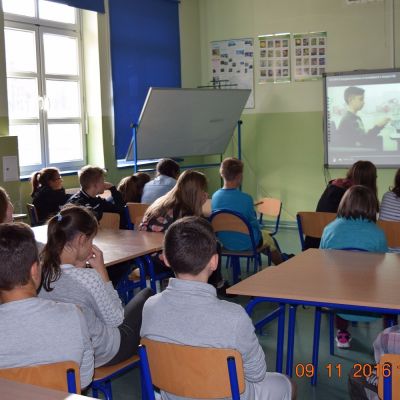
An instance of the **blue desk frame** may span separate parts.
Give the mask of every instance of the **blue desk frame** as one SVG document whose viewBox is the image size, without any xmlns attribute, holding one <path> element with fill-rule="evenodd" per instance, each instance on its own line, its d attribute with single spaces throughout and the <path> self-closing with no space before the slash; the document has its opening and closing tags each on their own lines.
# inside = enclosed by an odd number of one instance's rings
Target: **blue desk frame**
<svg viewBox="0 0 400 400">
<path fill-rule="evenodd" d="M 400 309 L 394 309 L 360 306 L 336 303 L 319 302 L 271 297 L 259 297 L 250 301 L 246 307 L 246 311 L 250 315 L 257 304 L 265 302 L 279 303 L 279 309 L 268 315 L 259 321 L 255 323 L 256 330 L 260 328 L 278 316 L 278 329 L 277 348 L 276 371 L 282 373 L 283 369 L 283 359 L 285 324 L 286 305 L 289 305 L 289 316 L 287 345 L 286 368 L 286 374 L 291 377 L 293 376 L 293 368 L 294 346 L 295 333 L 296 313 L 298 305 L 311 306 L 316 308 L 315 315 L 312 363 L 315 369 L 315 373 L 311 379 L 311 384 L 315 386 L 317 382 L 319 347 L 318 349 L 316 338 L 320 336 L 321 313 L 321 308 L 326 307 L 333 309 L 347 310 L 359 312 L 372 312 L 382 314 L 400 314 Z"/>
</svg>

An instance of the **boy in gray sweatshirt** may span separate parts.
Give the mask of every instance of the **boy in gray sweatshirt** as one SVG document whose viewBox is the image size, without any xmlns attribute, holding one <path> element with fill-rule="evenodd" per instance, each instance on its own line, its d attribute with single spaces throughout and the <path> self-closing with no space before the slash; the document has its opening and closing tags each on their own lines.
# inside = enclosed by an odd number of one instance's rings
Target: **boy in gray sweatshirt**
<svg viewBox="0 0 400 400">
<path fill-rule="evenodd" d="M 265 356 L 256 336 L 252 322 L 243 308 L 239 305 L 218 299 L 215 288 L 207 283 L 209 277 L 218 265 L 217 243 L 211 226 L 205 219 L 197 217 L 185 217 L 172 224 L 165 235 L 164 244 L 164 260 L 174 271 L 176 278 L 171 278 L 166 290 L 148 299 L 144 305 L 141 332 L 140 336 L 159 341 L 193 346 L 236 349 L 242 354 L 246 387 L 241 396 L 241 400 L 290 400 L 292 396 L 292 388 L 290 380 L 283 375 L 266 371 Z M 162 391 L 162 399 L 174 400 L 182 398 Z M 212 365 L 209 372 L 212 373 Z"/>
<path fill-rule="evenodd" d="M 38 298 L 36 293 L 41 281 L 41 270 L 38 260 L 38 252 L 32 230 L 26 224 L 17 223 L 13 224 L 0 224 L 0 368 L 12 368 L 67 361 L 73 361 L 77 363 L 80 369 L 81 388 L 88 386 L 92 380 L 94 368 L 93 350 L 86 324 L 81 312 L 74 304 L 66 304 Z"/>
</svg>

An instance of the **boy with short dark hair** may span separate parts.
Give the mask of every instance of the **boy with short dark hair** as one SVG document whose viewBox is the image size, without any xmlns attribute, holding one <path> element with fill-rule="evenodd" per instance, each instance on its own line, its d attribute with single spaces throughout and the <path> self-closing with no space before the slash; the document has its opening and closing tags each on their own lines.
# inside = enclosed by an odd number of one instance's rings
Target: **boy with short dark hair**
<svg viewBox="0 0 400 400">
<path fill-rule="evenodd" d="M 290 400 L 292 395 L 292 387 L 289 379 L 282 374 L 266 372 L 265 356 L 256 336 L 252 322 L 240 305 L 217 299 L 215 288 L 206 282 L 218 264 L 217 243 L 212 227 L 205 219 L 198 217 L 185 217 L 173 223 L 166 232 L 164 243 L 164 260 L 174 271 L 176 278 L 171 278 L 166 290 L 148 299 L 144 306 L 141 333 L 142 337 L 165 342 L 204 347 L 229 348 L 238 350 L 242 354 L 246 386 L 245 391 L 241 396 L 242 400 L 262 400 L 269 399 Z M 169 393 L 163 393 L 164 398 L 171 400 L 179 398 Z"/>
<path fill-rule="evenodd" d="M 66 361 L 75 361 L 80 368 L 81 387 L 86 387 L 91 383 L 94 367 L 93 350 L 86 324 L 81 312 L 74 304 L 58 303 L 37 297 L 37 290 L 41 283 L 41 271 L 35 239 L 32 231 L 26 224 L 20 223 L 13 224 L 0 224 L 0 319 L 1 323 L 0 334 L 0 368 L 10 368 L 52 363 Z"/>
<path fill-rule="evenodd" d="M 98 221 L 100 221 L 104 212 L 117 213 L 121 215 L 121 227 L 124 227 L 125 223 L 123 222 L 125 217 L 124 210 L 125 204 L 120 193 L 112 183 L 106 182 L 104 178 L 105 174 L 104 170 L 98 167 L 87 165 L 80 170 L 78 174 L 81 187 L 81 190 L 70 198 L 68 202 L 76 205 L 80 205 L 91 209 Z M 110 190 L 112 198 L 112 202 L 99 197 L 98 195 L 104 193 L 105 190 Z"/>
<path fill-rule="evenodd" d="M 142 195 L 141 202 L 145 204 L 152 204 L 155 200 L 164 195 L 172 189 L 175 185 L 180 172 L 180 167 L 178 163 L 171 159 L 167 158 L 161 160 L 157 163 L 156 170 L 156 178 L 145 184 Z"/>
</svg>

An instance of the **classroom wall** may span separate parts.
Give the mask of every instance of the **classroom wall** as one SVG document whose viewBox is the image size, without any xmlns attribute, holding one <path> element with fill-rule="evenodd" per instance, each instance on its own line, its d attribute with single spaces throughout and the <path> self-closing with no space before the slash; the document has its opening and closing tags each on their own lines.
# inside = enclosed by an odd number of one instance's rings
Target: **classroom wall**
<svg viewBox="0 0 400 400">
<path fill-rule="evenodd" d="M 400 21 L 400 0 L 376 1 L 358 5 L 347 6 L 345 0 L 200 0 L 198 4 L 199 15 L 200 49 L 196 45 L 186 50 L 190 53 L 201 56 L 200 84 L 205 84 L 211 79 L 209 49 L 209 41 L 236 38 L 256 37 L 262 34 L 285 32 L 297 33 L 315 31 L 328 31 L 327 72 L 361 69 L 400 67 L 400 42 L 399 31 L 393 33 L 393 20 L 398 28 Z M 258 75 L 258 47 L 255 43 L 255 109 L 244 111 L 243 120 L 243 157 L 246 167 L 243 188 L 255 197 L 268 196 L 280 197 L 284 204 L 283 220 L 294 222 L 297 210 L 313 210 L 326 184 L 323 165 L 323 126 L 322 81 L 277 84 L 269 83 L 261 85 L 257 83 Z M 380 170 L 378 174 L 378 184 L 382 195 L 392 181 L 395 170 Z M 330 177 L 344 176 L 345 170 L 329 170 Z M 194 8 L 193 0 L 183 0 L 180 8 Z M 232 143 L 226 154 L 236 155 L 236 145 Z M 212 186 L 219 182 L 211 175 Z"/>
<path fill-rule="evenodd" d="M 256 37 L 260 34 L 283 32 L 301 32 L 323 30 L 328 31 L 328 71 L 392 67 L 394 58 L 396 67 L 400 67 L 400 40 L 393 41 L 392 22 L 400 27 L 400 0 L 394 0 L 394 15 L 392 11 L 392 0 L 378 1 L 355 6 L 346 6 L 343 0 L 182 0 L 180 6 L 181 66 L 182 87 L 195 87 L 210 81 L 209 54 L 209 41 L 245 37 Z M 296 211 L 313 209 L 325 185 L 323 164 L 322 113 L 322 85 L 320 81 L 299 83 L 257 85 L 257 67 L 255 73 L 255 94 L 256 108 L 245 112 L 243 116 L 243 158 L 246 164 L 243 188 L 255 197 L 267 195 L 281 197 L 284 202 L 283 220 L 293 222 Z M 124 176 L 131 173 L 133 169 L 118 169 L 116 165 L 114 141 L 108 14 L 96 14 L 88 12 L 90 24 L 84 23 L 84 45 L 99 43 L 85 48 L 85 59 L 91 65 L 85 70 L 88 95 L 88 162 L 108 168 L 108 180 L 116 183 Z M 8 128 L 3 31 L 0 17 L 0 135 L 8 134 Z M 13 199 L 23 211 L 29 198 L 30 187 L 28 182 L 21 182 L 19 193 Z M 394 170 L 379 170 L 378 182 L 381 195 L 392 182 Z M 210 194 L 219 187 L 218 169 L 207 169 Z M 198 157 L 186 160 L 186 163 L 219 162 L 219 157 Z M 78 181 L 76 175 L 64 178 L 65 187 L 77 187 Z M 236 155 L 237 145 L 234 139 L 230 144 L 225 155 Z M 331 177 L 344 175 L 344 170 L 330 170 Z M 255 66 L 259 62 L 255 51 Z"/>
</svg>

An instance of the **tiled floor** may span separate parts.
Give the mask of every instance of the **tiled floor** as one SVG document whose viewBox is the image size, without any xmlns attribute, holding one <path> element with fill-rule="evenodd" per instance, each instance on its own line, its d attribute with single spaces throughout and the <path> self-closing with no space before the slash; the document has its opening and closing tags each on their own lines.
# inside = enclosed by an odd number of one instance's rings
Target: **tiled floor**
<svg viewBox="0 0 400 400">
<path fill-rule="evenodd" d="M 335 356 L 329 356 L 328 330 L 327 317 L 322 318 L 320 349 L 318 383 L 317 387 L 311 387 L 309 378 L 300 377 L 304 365 L 311 362 L 313 332 L 314 310 L 310 308 L 304 309 L 299 306 L 296 322 L 296 330 L 294 364 L 298 366 L 297 371 L 299 376 L 293 378 L 298 386 L 298 400 L 340 400 L 349 399 L 347 388 L 347 376 L 354 363 L 363 363 L 373 360 L 372 343 L 377 334 L 381 329 L 382 324 L 380 320 L 370 325 L 362 324 L 351 328 L 353 337 L 351 350 L 335 350 Z M 112 382 L 114 400 L 140 400 L 139 372 L 135 370 Z M 266 326 L 259 339 L 266 355 L 268 369 L 273 371 L 275 367 L 277 322 L 275 321 Z M 281 229 L 277 239 L 283 251 L 289 253 L 298 253 L 300 249 L 297 230 L 291 229 Z M 265 314 L 275 306 L 271 304 L 261 304 L 255 313 L 255 319 L 260 315 Z M 241 298 L 234 301 L 245 304 L 248 299 Z M 332 377 L 328 376 L 328 366 L 332 365 Z M 341 376 L 338 376 L 338 370 L 336 366 L 341 369 Z M 228 274 L 224 267 L 224 273 Z"/>
</svg>

